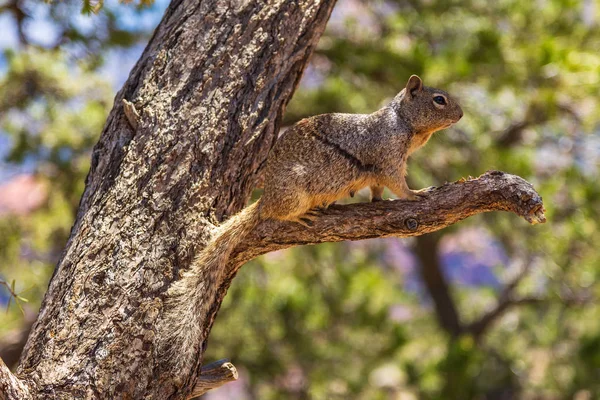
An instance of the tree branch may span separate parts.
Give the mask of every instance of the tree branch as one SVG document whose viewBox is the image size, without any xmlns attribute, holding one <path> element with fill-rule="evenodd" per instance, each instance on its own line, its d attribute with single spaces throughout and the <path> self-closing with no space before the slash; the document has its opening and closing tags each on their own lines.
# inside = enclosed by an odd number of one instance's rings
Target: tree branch
<svg viewBox="0 0 600 400">
<path fill-rule="evenodd" d="M 470 334 L 478 341 L 494 322 L 512 307 L 525 304 L 535 304 L 543 301 L 537 297 L 526 297 L 516 298 L 515 293 L 516 289 L 523 280 L 528 274 L 532 263 L 528 261 L 523 268 L 504 288 L 498 298 L 496 306 L 492 309 L 485 313 L 475 321 L 466 326 L 464 330 Z"/>
<path fill-rule="evenodd" d="M 542 199 L 529 182 L 519 177 L 498 171 L 490 171 L 477 178 L 468 180 L 462 179 L 428 191 L 427 198 L 417 201 L 400 200 L 339 206 L 335 205 L 326 210 L 314 222 L 313 226 L 308 228 L 296 223 L 271 220 L 264 220 L 256 228 L 234 251 L 230 260 L 229 274 L 233 275 L 242 264 L 258 256 L 269 252 L 299 245 L 394 236 L 399 237 L 408 237 L 421 235 L 439 230 L 476 214 L 492 211 L 509 211 L 521 216 L 532 224 L 545 222 L 544 210 Z"/>
<path fill-rule="evenodd" d="M 226 359 L 222 359 L 206 365 L 201 368 L 201 373 L 191 394 L 188 398 L 192 398 L 197 397 L 211 390 L 221 386 L 224 384 L 238 379 L 238 372 L 234 365 Z"/>
<path fill-rule="evenodd" d="M 0 359 L 0 400 L 24 400 L 30 398 L 30 394 L 27 386 L 13 374 L 3 361 L 4 360 Z"/>
<path fill-rule="evenodd" d="M 516 306 L 538 304 L 546 301 L 548 299 L 532 296 L 531 297 L 513 298 L 507 298 L 500 301 L 498 303 L 493 309 L 483 315 L 480 319 L 466 327 L 465 332 L 471 334 L 477 342 L 483 335 L 493 324 L 500 317 L 511 308 Z"/>
<path fill-rule="evenodd" d="M 529 261 L 520 273 L 505 286 L 498 298 L 497 304 L 490 310 L 485 313 L 479 318 L 465 327 L 464 332 L 471 334 L 478 342 L 486 331 L 501 317 L 510 309 L 517 306 L 527 305 L 531 305 L 549 302 L 551 299 L 541 296 L 517 296 L 515 292 L 518 286 L 528 274 L 531 266 Z M 572 305 L 585 304 L 593 299 L 588 296 L 572 296 L 566 296 L 561 299 L 564 305 Z"/>
</svg>

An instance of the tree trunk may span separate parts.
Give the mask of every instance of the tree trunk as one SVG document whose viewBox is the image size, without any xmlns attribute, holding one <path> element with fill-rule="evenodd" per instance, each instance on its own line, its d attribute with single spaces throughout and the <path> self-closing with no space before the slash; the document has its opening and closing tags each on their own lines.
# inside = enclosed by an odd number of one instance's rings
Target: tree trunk
<svg viewBox="0 0 600 400">
<path fill-rule="evenodd" d="M 63 255 L 56 268 L 36 322 L 25 347 L 17 373 L 34 398 L 185 398 L 190 394 L 198 377 L 208 334 L 227 287 L 219 283 L 208 315 L 197 316 L 203 322 L 196 365 L 184 370 L 168 370 L 156 356 L 156 326 L 160 323 L 167 289 L 190 264 L 194 256 L 208 240 L 213 224 L 244 207 L 265 158 L 276 138 L 281 115 L 328 20 L 335 0 L 261 1 L 173 0 L 144 52 L 116 99 L 98 144 L 93 149 L 92 163 L 74 227 Z M 125 115 L 121 100 L 131 100 L 139 116 Z"/>
</svg>

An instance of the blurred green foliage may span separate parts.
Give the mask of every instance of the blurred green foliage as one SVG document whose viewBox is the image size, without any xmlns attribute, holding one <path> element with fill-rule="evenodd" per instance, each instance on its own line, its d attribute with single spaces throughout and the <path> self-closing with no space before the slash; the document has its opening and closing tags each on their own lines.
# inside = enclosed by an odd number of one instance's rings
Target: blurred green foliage
<svg viewBox="0 0 600 400">
<path fill-rule="evenodd" d="M 413 253 L 416 270 L 398 252 L 399 240 L 319 245 L 270 254 L 245 266 L 235 279 L 212 331 L 206 359 L 229 357 L 240 368 L 247 399 L 552 399 L 575 398 L 580 400 L 600 397 L 600 254 L 600 187 L 598 183 L 600 152 L 600 6 L 589 0 L 498 1 L 466 0 L 399 0 L 375 1 L 339 0 L 329 25 L 284 118 L 287 125 L 306 116 L 328 112 L 369 112 L 378 108 L 398 92 L 410 74 L 420 74 L 427 85 L 441 87 L 460 98 L 466 116 L 457 126 L 438 134 L 409 161 L 411 187 L 437 185 L 494 168 L 519 175 L 532 182 L 544 198 L 549 223 L 533 227 L 511 214 L 495 213 L 474 217 L 439 233 L 435 241 L 405 240 L 399 246 L 408 251 L 423 246 L 441 262 L 433 264 Z M 104 60 L 114 47 L 129 48 L 151 32 L 121 26 L 118 11 L 105 5 L 97 20 L 103 34 L 78 32 L 69 14 L 53 12 L 49 17 L 62 31 L 60 46 L 46 47 L 25 44 L 4 54 L 7 66 L 0 77 L 0 134 L 10 138 L 11 149 L 3 157 L 13 165 L 31 165 L 36 178 L 48 188 L 44 205 L 25 215 L 0 216 L 0 278 L 17 281 L 16 290 L 32 301 L 26 307 L 38 307 L 54 264 L 66 242 L 89 165 L 90 151 L 104 123 L 113 93 L 101 72 Z M 474 228 L 490 236 L 506 255 L 505 261 L 485 266 L 502 284 L 468 284 L 450 278 L 450 269 L 460 267 L 443 248 Z M 444 331 L 437 323 L 438 308 L 423 284 L 417 268 L 443 268 L 463 334 Z M 526 273 L 510 293 L 511 304 L 479 337 L 468 328 L 502 301 L 503 287 L 524 269 Z M 16 306 L 1 316 L 0 335 L 18 326 L 23 317 Z M 491 250 L 473 241 L 462 247 L 465 252 L 479 250 L 483 259 L 491 258 Z M 460 276 L 471 273 L 465 266 Z M 226 394 L 232 384 L 219 390 Z"/>
<path fill-rule="evenodd" d="M 407 295 L 396 289 L 397 282 L 390 280 L 365 251 L 357 251 L 350 254 L 342 246 L 324 245 L 272 254 L 252 264 L 250 273 L 241 273 L 235 288 L 228 294 L 222 315 L 211 334 L 216 339 L 210 344 L 212 354 L 237 354 L 236 363 L 249 371 L 261 371 L 260 375 L 250 374 L 256 397 L 263 399 L 277 399 L 286 393 L 290 396 L 301 398 L 378 398 L 376 388 L 365 387 L 365 382 L 372 378 L 373 371 L 388 364 L 400 375 L 400 370 L 394 364 L 394 355 L 406 341 L 404 329 L 389 318 L 389 308 L 404 301 Z"/>
</svg>

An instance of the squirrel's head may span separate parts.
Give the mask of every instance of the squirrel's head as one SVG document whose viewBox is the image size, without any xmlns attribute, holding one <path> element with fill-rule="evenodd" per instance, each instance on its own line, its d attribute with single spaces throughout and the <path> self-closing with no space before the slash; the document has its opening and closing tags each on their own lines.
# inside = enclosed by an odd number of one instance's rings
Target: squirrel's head
<svg viewBox="0 0 600 400">
<path fill-rule="evenodd" d="M 463 115 L 463 111 L 455 99 L 446 92 L 439 89 L 424 86 L 421 78 L 416 75 L 412 75 L 409 79 L 405 87 L 396 97 L 391 105 L 403 120 L 409 123 L 416 134 L 424 133 L 429 135 L 436 131 L 446 128 L 459 121 Z"/>
</svg>

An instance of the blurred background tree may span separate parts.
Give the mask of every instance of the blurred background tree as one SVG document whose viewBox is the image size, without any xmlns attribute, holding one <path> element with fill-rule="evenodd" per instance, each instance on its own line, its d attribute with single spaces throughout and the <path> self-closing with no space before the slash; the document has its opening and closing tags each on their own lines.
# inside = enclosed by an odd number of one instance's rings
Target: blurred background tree
<svg viewBox="0 0 600 400">
<path fill-rule="evenodd" d="M 548 0 L 526 3 L 518 1 L 387 0 L 373 1 L 339 0 L 326 32 L 284 117 L 287 126 L 306 116 L 328 112 L 371 112 L 399 92 L 410 74 L 420 74 L 427 85 L 445 88 L 460 98 L 466 117 L 455 127 L 437 134 L 409 163 L 411 187 L 433 186 L 495 168 L 524 177 L 544 196 L 549 224 L 532 228 L 514 216 L 495 213 L 472 218 L 443 231 L 411 240 L 389 239 L 298 248 L 264 256 L 243 268 L 229 291 L 211 335 L 207 358 L 230 357 L 241 370 L 241 379 L 205 396 L 213 399 L 591 399 L 600 397 L 600 250 L 600 188 L 597 184 L 600 164 L 600 8 L 594 0 Z M 0 1 L 0 195 L 0 278 L 27 300 L 0 313 L 0 353 L 5 362 L 15 361 L 69 233 L 89 165 L 91 149 L 100 133 L 114 95 L 138 57 L 167 4 L 166 0 L 123 5 L 108 0 L 96 14 L 97 3 L 66 1 L 50 5 L 35 1 Z M 11 291 L 0 285 L 0 304 L 7 307 Z M 367 200 L 364 192 L 355 201 Z"/>
</svg>

